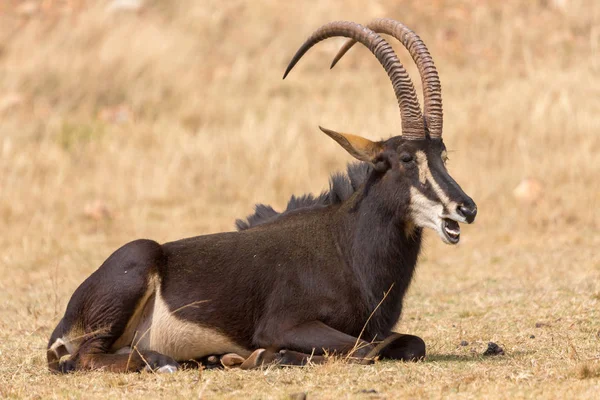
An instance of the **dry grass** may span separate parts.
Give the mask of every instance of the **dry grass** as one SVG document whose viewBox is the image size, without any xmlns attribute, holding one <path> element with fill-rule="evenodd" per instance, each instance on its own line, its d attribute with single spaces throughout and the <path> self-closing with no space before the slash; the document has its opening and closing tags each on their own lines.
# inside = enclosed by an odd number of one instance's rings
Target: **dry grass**
<svg viewBox="0 0 600 400">
<path fill-rule="evenodd" d="M 271 398 L 307 391 L 310 398 L 364 397 L 369 398 L 592 398 L 600 391 L 600 175 L 600 4 L 595 0 L 414 2 L 402 1 L 289 2 L 147 1 L 141 13 L 107 13 L 105 1 L 59 0 L 27 3 L 11 0 L 0 4 L 0 398 L 234 397 Z M 444 87 L 446 144 L 450 149 L 450 171 L 480 206 L 477 224 L 464 228 L 461 246 L 447 247 L 431 234 L 398 329 L 422 336 L 429 345 L 429 360 L 415 364 L 385 362 L 367 367 L 334 363 L 317 367 L 246 372 L 230 371 L 183 372 L 168 376 L 141 374 L 117 375 L 101 372 L 53 377 L 45 368 L 45 344 L 75 287 L 119 245 L 142 236 L 164 241 L 232 228 L 234 219 L 248 214 L 256 201 L 282 206 L 292 193 L 317 192 L 326 187 L 328 174 L 343 167 L 349 157 L 316 129 L 317 124 L 378 138 L 399 133 L 399 116 L 390 86 L 378 63 L 364 50 L 356 48 L 332 73 L 326 68 L 340 41 L 325 42 L 310 52 L 285 82 L 280 78 L 288 60 L 305 37 L 320 24 L 337 19 L 364 21 L 381 16 L 396 17 L 415 29 L 428 44 L 437 62 Z M 512 189 L 527 176 L 543 183 L 543 196 L 529 206 L 514 199 Z M 480 356 L 489 340 L 503 345 L 507 355 L 494 358 Z"/>
</svg>

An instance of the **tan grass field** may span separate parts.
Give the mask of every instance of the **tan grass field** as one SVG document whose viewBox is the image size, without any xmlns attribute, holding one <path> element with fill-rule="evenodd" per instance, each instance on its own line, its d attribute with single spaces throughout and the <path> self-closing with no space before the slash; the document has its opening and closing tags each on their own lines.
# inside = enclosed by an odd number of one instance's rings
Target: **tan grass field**
<svg viewBox="0 0 600 400">
<path fill-rule="evenodd" d="M 309 399 L 366 398 L 591 398 L 600 398 L 600 33 L 600 3 L 594 0 L 516 1 L 511 0 L 288 2 L 275 1 L 146 1 L 138 12 L 108 12 L 107 1 L 64 0 L 0 1 L 0 398 L 284 398 L 295 393 L 307 393 Z M 232 229 L 234 220 L 250 213 L 256 201 L 283 207 L 290 195 L 325 190 L 330 173 L 343 169 L 350 157 L 316 128 L 320 125 L 377 139 L 400 133 L 400 119 L 390 83 L 378 62 L 364 49 L 354 48 L 332 72 L 327 67 L 342 40 L 328 40 L 310 51 L 285 81 L 280 80 L 288 61 L 307 36 L 321 24 L 342 18 L 362 22 L 381 16 L 396 18 L 416 30 L 429 46 L 442 78 L 445 115 L 445 142 L 450 151 L 449 171 L 480 206 L 476 224 L 463 228 L 461 245 L 450 248 L 430 233 L 397 330 L 422 336 L 428 345 L 428 360 L 418 363 L 380 362 L 371 366 L 350 365 L 337 361 L 321 366 L 253 371 L 183 371 L 171 375 L 84 373 L 56 376 L 46 371 L 45 346 L 74 289 L 117 247 L 140 236 L 161 241 Z M 527 177 L 541 184 L 540 196 L 530 202 L 514 197 L 513 190 Z M 506 356 L 482 357 L 489 340 L 503 346 Z M 407 53 L 394 44 L 416 84 L 421 83 Z"/>
</svg>

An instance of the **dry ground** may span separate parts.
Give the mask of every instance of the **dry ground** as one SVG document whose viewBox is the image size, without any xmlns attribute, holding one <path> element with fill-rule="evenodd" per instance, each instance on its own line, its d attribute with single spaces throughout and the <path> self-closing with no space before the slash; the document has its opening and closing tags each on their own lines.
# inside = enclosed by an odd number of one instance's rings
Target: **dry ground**
<svg viewBox="0 0 600 400">
<path fill-rule="evenodd" d="M 147 1 L 138 12 L 107 12 L 107 1 L 64 0 L 0 1 L 0 355 L 0 398 L 92 398 L 219 397 L 278 398 L 304 391 L 311 398 L 592 398 L 600 394 L 600 138 L 600 3 L 594 0 L 478 1 L 353 1 L 335 2 L 225 1 Z M 187 371 L 171 375 L 88 373 L 57 377 L 46 372 L 45 344 L 76 286 L 121 244 L 141 236 L 166 241 L 194 235 L 232 229 L 234 219 L 248 214 L 256 201 L 281 207 L 292 193 L 317 192 L 326 187 L 329 173 L 343 168 L 350 157 L 316 129 L 317 124 L 378 139 L 399 132 L 400 121 L 392 90 L 382 69 L 367 51 L 356 48 L 332 72 L 326 67 L 341 41 L 329 41 L 310 51 L 285 82 L 280 79 L 287 62 L 305 37 L 320 24 L 337 19 L 366 20 L 382 16 L 398 18 L 420 33 L 435 57 L 444 87 L 445 141 L 450 150 L 450 171 L 480 206 L 476 224 L 464 228 L 462 244 L 450 248 L 430 233 L 398 330 L 421 335 L 429 345 L 429 360 L 414 364 L 384 362 L 366 367 L 339 363 L 301 369 L 270 369 L 263 371 Z M 542 183 L 542 194 L 533 204 L 517 200 L 512 191 L 527 176 Z M 488 359 L 480 356 L 490 340 L 502 345 L 507 355 Z"/>
</svg>

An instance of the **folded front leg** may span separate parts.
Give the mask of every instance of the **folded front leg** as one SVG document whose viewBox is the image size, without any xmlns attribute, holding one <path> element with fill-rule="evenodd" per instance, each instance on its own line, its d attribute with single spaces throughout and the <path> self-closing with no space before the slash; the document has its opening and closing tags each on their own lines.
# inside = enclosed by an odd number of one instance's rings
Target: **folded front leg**
<svg viewBox="0 0 600 400">
<path fill-rule="evenodd" d="M 424 359 L 426 354 L 426 346 L 424 341 L 418 337 L 413 335 L 394 333 L 394 332 L 384 340 L 379 347 L 379 352 L 381 357 L 391 359 L 406 361 L 418 361 Z"/>
<path fill-rule="evenodd" d="M 319 321 L 311 321 L 294 326 L 283 331 L 263 332 L 257 340 L 257 346 L 270 350 L 274 353 L 281 349 L 311 355 L 321 356 L 325 354 L 330 354 L 347 355 L 362 363 L 370 363 L 372 360 L 368 356 L 376 346 L 372 344 L 337 330 Z"/>
</svg>

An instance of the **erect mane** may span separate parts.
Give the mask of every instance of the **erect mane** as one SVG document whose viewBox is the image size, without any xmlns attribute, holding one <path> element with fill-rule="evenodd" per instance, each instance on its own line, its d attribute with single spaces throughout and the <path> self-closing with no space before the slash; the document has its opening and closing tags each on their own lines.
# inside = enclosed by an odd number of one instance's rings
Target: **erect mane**
<svg viewBox="0 0 600 400">
<path fill-rule="evenodd" d="M 295 210 L 316 208 L 329 205 L 341 203 L 353 195 L 356 191 L 367 179 L 372 169 L 370 164 L 362 162 L 356 162 L 347 164 L 347 173 L 342 173 L 338 172 L 331 175 L 330 180 L 330 189 L 315 197 L 311 194 L 307 194 L 300 196 L 292 195 L 287 205 L 286 209 L 282 212 L 278 212 L 268 205 L 258 204 L 255 207 L 255 212 L 248 216 L 246 220 L 236 219 L 236 226 L 239 231 L 248 229 L 255 226 L 274 221 L 290 212 Z"/>
</svg>

